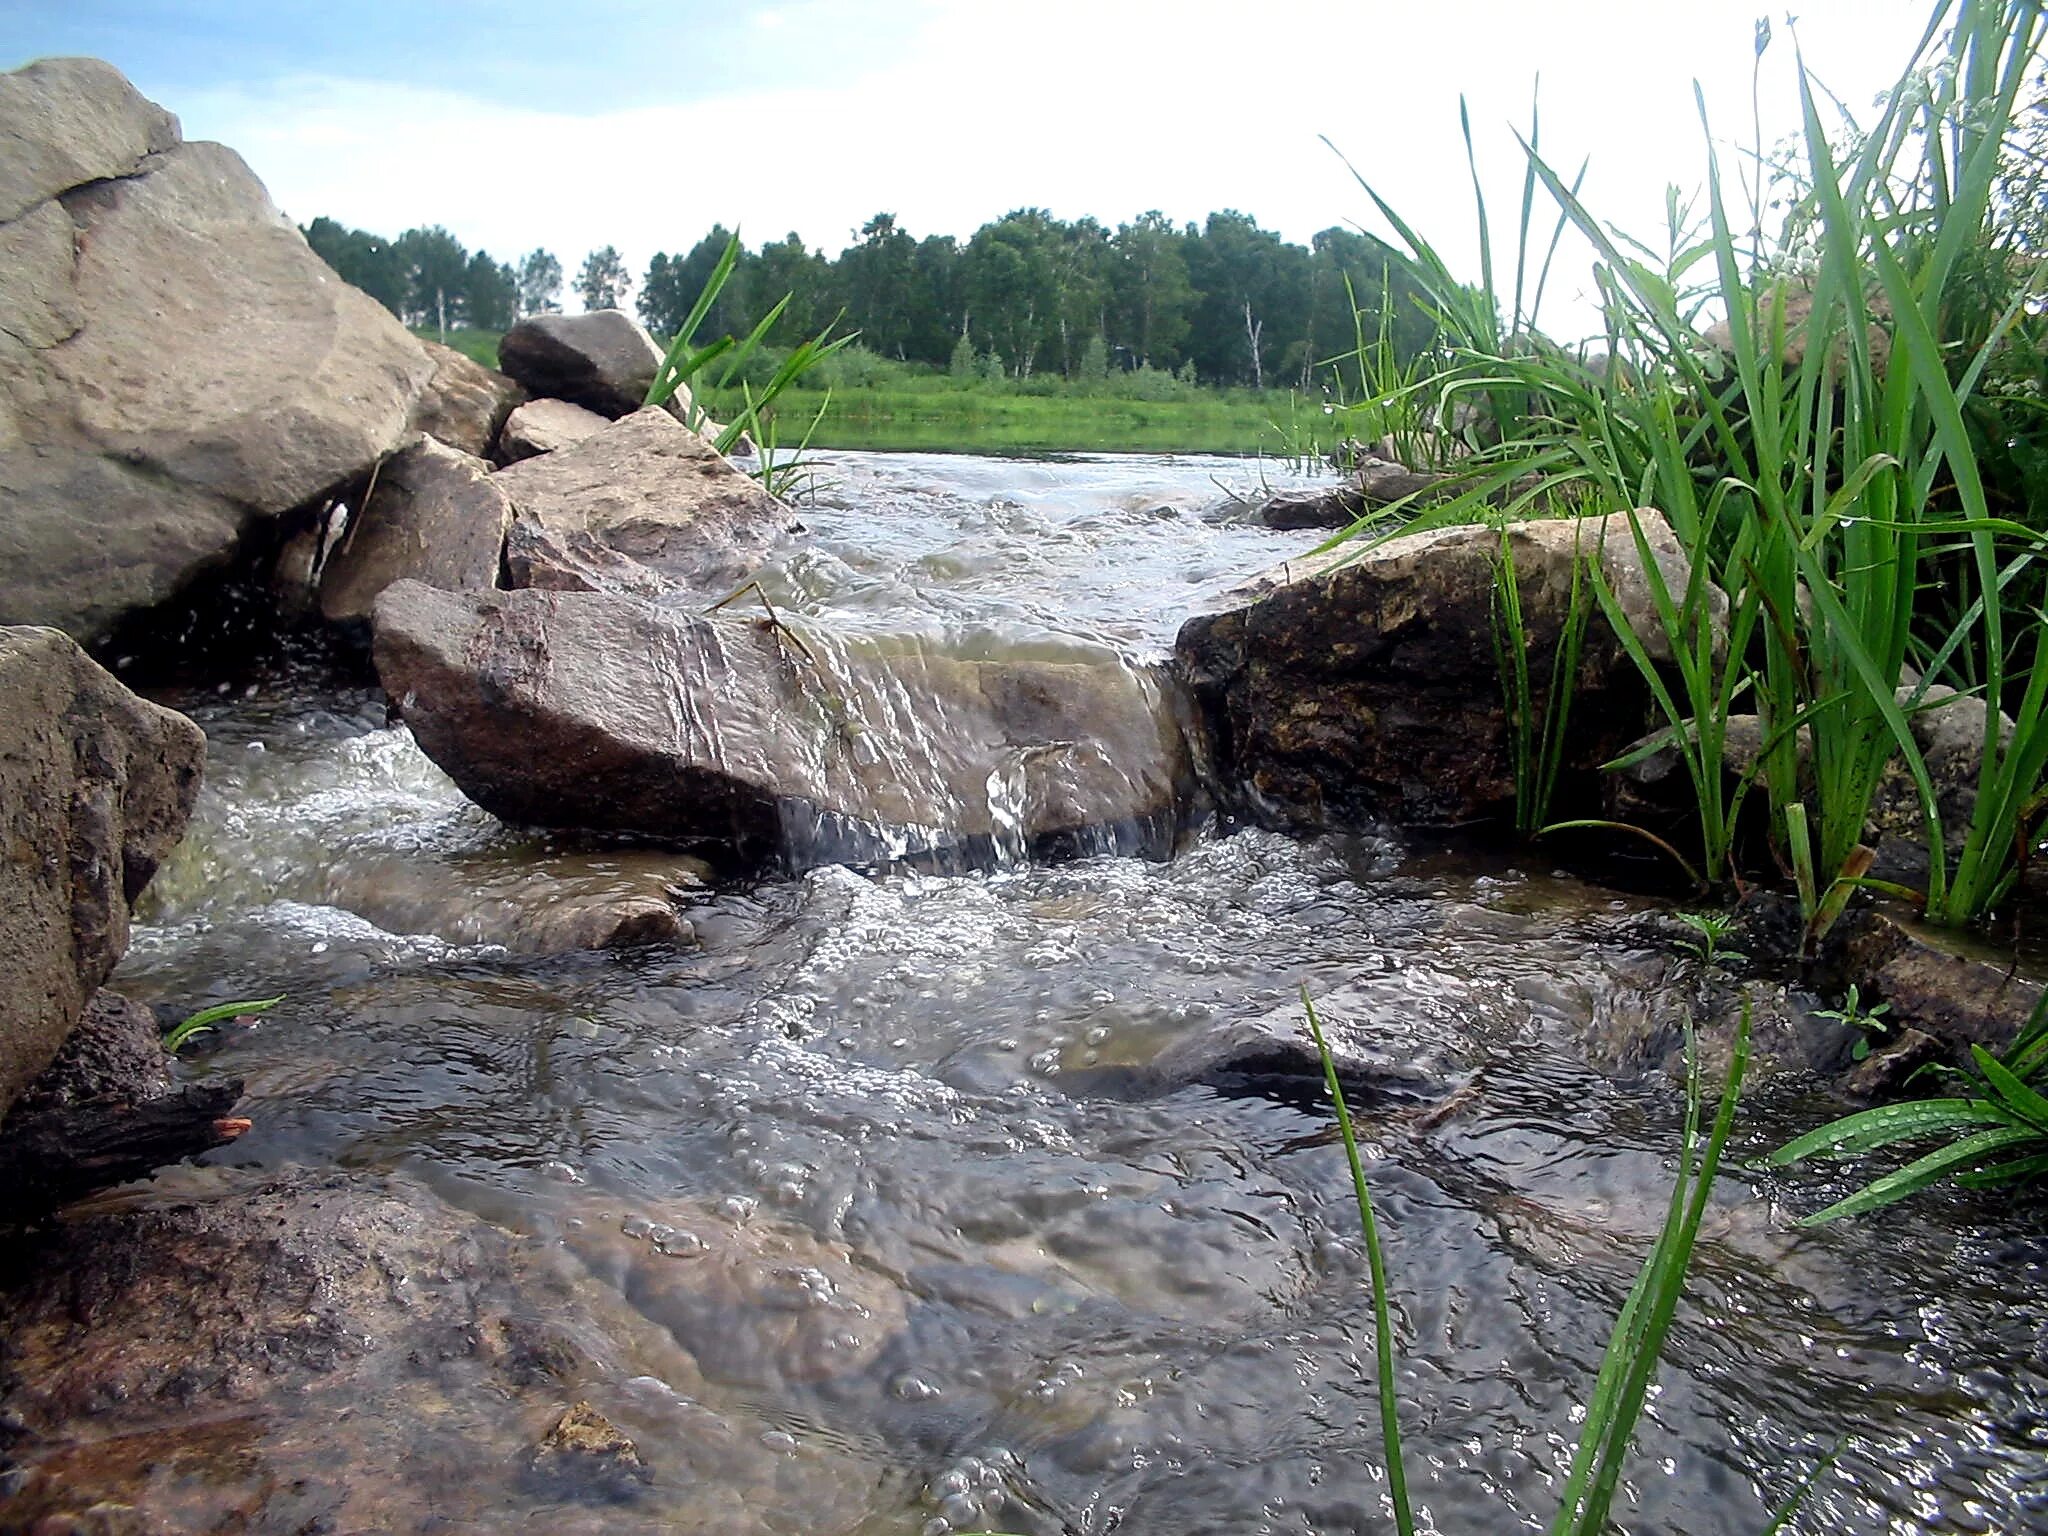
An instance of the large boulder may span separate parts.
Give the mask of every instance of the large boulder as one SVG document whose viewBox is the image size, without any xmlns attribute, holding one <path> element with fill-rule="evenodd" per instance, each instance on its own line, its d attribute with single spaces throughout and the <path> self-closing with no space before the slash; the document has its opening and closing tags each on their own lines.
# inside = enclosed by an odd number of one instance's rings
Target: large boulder
<svg viewBox="0 0 2048 1536">
<path fill-rule="evenodd" d="M 1501 644 L 1521 644 L 1540 713 L 1570 606 L 1576 565 L 1597 558 L 1634 631 L 1654 657 L 1670 655 L 1626 513 L 1602 519 L 1526 521 L 1507 525 L 1524 630 L 1512 641 L 1496 630 L 1496 597 L 1503 535 L 1490 525 L 1445 527 L 1288 563 L 1237 590 L 1219 611 L 1192 617 L 1177 638 L 1176 659 L 1196 703 L 1220 797 L 1236 808 L 1280 826 L 1306 826 L 1389 819 L 1405 824 L 1454 824 L 1501 815 L 1514 804 L 1513 729 L 1505 702 Z M 1643 730 L 1650 697 L 1597 608 L 1586 619 L 1559 803 L 1589 791 L 1592 769 Z M 1660 514 L 1637 513 L 1667 586 L 1682 594 L 1688 576 L 1684 556 Z M 1591 581 L 1581 578 L 1581 601 L 1591 603 Z"/>
<path fill-rule="evenodd" d="M 411 426 L 449 446 L 481 459 L 494 453 L 501 428 L 524 395 L 514 380 L 477 362 L 462 353 L 438 343 L 424 341 L 423 346 L 435 369 L 414 407 Z"/>
<path fill-rule="evenodd" d="M 509 821 L 719 845 L 750 865 L 780 858 L 792 865 L 927 854 L 980 863 L 1051 853 L 1169 847 L 1186 770 L 1185 748 L 1158 680 L 1106 650 L 949 645 L 921 636 L 839 635 L 729 610 L 699 615 L 620 595 L 541 592 L 452 594 L 404 581 L 388 588 L 375 609 L 375 658 L 381 680 L 424 749 L 478 805 Z"/>
<path fill-rule="evenodd" d="M 686 427 L 663 411 L 643 409 L 566 448 L 510 466 L 494 477 L 516 511 L 505 551 L 511 585 L 573 591 L 615 590 L 647 594 L 682 589 L 721 596 L 743 581 L 797 524 L 789 510 Z"/>
<path fill-rule="evenodd" d="M 508 498 L 484 461 L 428 436 L 388 461 L 343 543 L 329 558 L 320 584 L 320 606 L 331 623 L 367 626 L 376 596 L 393 581 L 407 576 L 452 590 L 483 590 L 496 586 L 512 510 Z"/>
<path fill-rule="evenodd" d="M 123 616 L 171 598 L 201 569 L 223 562 L 253 528 L 359 475 L 402 442 L 412 406 L 433 368 L 420 346 L 380 305 L 341 281 L 310 249 L 236 154 L 220 145 L 178 143 L 175 121 L 137 96 L 115 71 L 91 61 L 60 60 L 0 77 L 0 267 L 8 276 L 0 291 L 0 622 L 50 624 L 88 641 L 104 637 Z"/>
<path fill-rule="evenodd" d="M 184 830 L 200 783 L 205 737 L 187 718 L 137 698 L 54 629 L 0 628 L 0 897 L 0 1114 L 52 1059 L 127 946 L 130 906 Z"/>
<path fill-rule="evenodd" d="M 613 420 L 641 409 L 664 355 L 647 331 L 622 310 L 608 309 L 573 315 L 537 315 L 517 322 L 499 341 L 500 367 L 532 395 L 567 400 Z M 686 388 L 680 392 L 676 404 L 685 409 L 690 399 Z"/>
</svg>

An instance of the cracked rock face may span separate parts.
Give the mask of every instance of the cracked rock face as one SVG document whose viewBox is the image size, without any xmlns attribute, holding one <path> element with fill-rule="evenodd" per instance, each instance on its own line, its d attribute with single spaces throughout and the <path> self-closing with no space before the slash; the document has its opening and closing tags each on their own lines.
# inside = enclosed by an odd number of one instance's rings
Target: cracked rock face
<svg viewBox="0 0 2048 1536">
<path fill-rule="evenodd" d="M 221 145 L 181 142 L 176 121 L 98 60 L 43 60 L 0 78 L 0 623 L 49 624 L 89 643 L 103 638 L 124 615 L 169 599 L 203 568 L 222 562 L 249 531 L 360 474 L 403 442 L 410 412 L 434 369 L 420 345 L 377 303 L 341 281 L 310 249 L 239 157 Z"/>
</svg>

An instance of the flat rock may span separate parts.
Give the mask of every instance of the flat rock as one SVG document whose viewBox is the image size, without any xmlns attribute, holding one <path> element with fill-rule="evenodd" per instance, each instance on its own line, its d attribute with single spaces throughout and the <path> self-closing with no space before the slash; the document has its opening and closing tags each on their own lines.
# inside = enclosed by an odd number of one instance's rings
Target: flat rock
<svg viewBox="0 0 2048 1536">
<path fill-rule="evenodd" d="M 0 1114 L 51 1061 L 128 944 L 130 906 L 182 834 L 196 797 L 204 762 L 204 736 L 191 720 L 138 698 L 54 629 L 0 628 L 0 905 L 0 1035 Z"/>
<path fill-rule="evenodd" d="M 313 501 L 399 447 L 432 365 L 420 345 L 377 303 L 344 283 L 314 255 L 235 153 L 219 145 L 177 143 L 175 121 L 136 96 L 109 67 L 88 61 L 58 61 L 0 77 L 0 142 L 11 184 L 0 205 L 19 204 L 0 224 L 0 254 L 9 278 L 0 294 L 0 622 L 51 624 L 89 642 L 105 638 L 122 618 L 173 597 L 203 569 L 225 563 L 252 528 Z"/>
<path fill-rule="evenodd" d="M 413 409 L 410 426 L 457 450 L 482 459 L 494 453 L 501 428 L 525 395 L 515 381 L 456 350 L 430 341 L 421 343 L 434 369 Z"/>
<path fill-rule="evenodd" d="M 394 579 L 413 578 L 450 590 L 488 590 L 496 585 L 513 508 L 487 462 L 427 436 L 386 462 L 344 541 L 327 562 L 319 593 L 321 612 L 331 622 L 366 626 L 376 598 Z"/>
<path fill-rule="evenodd" d="M 1221 610 L 1189 619 L 1176 641 L 1176 661 L 1195 698 L 1222 799 L 1249 814 L 1281 826 L 1307 826 L 1388 819 L 1407 824 L 1452 824 L 1499 816 L 1513 806 L 1512 736 L 1496 639 L 1496 581 L 1502 535 L 1490 526 L 1452 526 L 1331 551 L 1266 572 L 1229 596 Z M 1575 563 L 1598 556 L 1629 624 L 1654 658 L 1670 655 L 1626 513 L 1602 519 L 1525 521 L 1508 525 L 1532 687 L 1541 710 L 1570 604 Z M 1559 804 L 1593 796 L 1595 769 L 1643 729 L 1651 700 L 1639 675 L 1595 606 L 1586 622 Z M 1652 554 L 1672 591 L 1685 591 L 1684 555 L 1658 513 L 1639 514 Z"/>
<path fill-rule="evenodd" d="M 722 596 L 747 578 L 797 524 L 788 509 L 666 412 L 644 409 L 571 446 L 510 466 L 495 478 L 516 511 L 506 544 L 506 565 L 513 586 L 557 590 L 656 593 L 681 589 Z"/>
<path fill-rule="evenodd" d="M 376 605 L 374 654 L 381 681 L 425 750 L 477 804 L 508 821 L 717 844 L 749 865 L 778 858 L 800 864 L 951 853 L 977 863 L 1036 852 L 1131 851 L 1169 847 L 1187 767 L 1184 743 L 1158 679 L 1107 651 L 1073 647 L 1069 655 L 990 654 L 917 636 L 838 635 L 807 626 L 801 632 L 734 610 L 700 615 L 620 595 L 541 592 L 451 594 L 401 581 Z"/>
<path fill-rule="evenodd" d="M 500 367 L 532 395 L 569 401 L 613 420 L 641 409 L 664 354 L 645 329 L 622 310 L 608 309 L 573 315 L 538 315 L 519 321 L 499 340 Z"/>
<path fill-rule="evenodd" d="M 550 399 L 528 400 L 511 411 L 498 440 L 498 457 L 505 466 L 572 446 L 604 429 L 608 418 L 566 401 Z"/>
</svg>

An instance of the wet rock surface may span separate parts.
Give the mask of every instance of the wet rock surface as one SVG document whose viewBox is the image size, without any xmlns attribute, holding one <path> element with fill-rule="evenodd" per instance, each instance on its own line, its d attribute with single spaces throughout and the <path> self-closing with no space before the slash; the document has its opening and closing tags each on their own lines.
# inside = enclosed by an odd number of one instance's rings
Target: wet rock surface
<svg viewBox="0 0 2048 1536">
<path fill-rule="evenodd" d="M 413 404 L 433 370 L 425 353 L 385 309 L 338 279 L 310 250 L 238 156 L 221 145 L 177 142 L 175 120 L 141 100 L 107 67 L 72 61 L 32 67 L 0 93 L 0 142 L 8 143 L 13 211 L 0 226 L 10 279 L 0 303 L 0 622 L 51 624 L 85 640 L 102 640 L 123 617 L 166 601 L 203 570 L 224 563 L 247 533 L 361 473 L 401 443 Z"/>
<path fill-rule="evenodd" d="M 1407 825 L 1453 824 L 1500 815 L 1514 803 L 1511 741 L 1495 627 L 1500 534 L 1468 525 L 1403 536 L 1361 554 L 1343 547 L 1261 576 L 1219 611 L 1189 619 L 1176 642 L 1176 659 L 1200 710 L 1222 799 L 1255 818 L 1293 826 L 1356 823 L 1383 818 Z M 1598 556 L 1632 626 L 1653 655 L 1668 654 L 1626 513 L 1600 520 L 1546 520 L 1510 525 L 1530 677 L 1540 711 L 1570 605 L 1575 561 Z M 1594 768 L 1639 733 L 1649 701 L 1648 691 L 1596 608 L 1587 620 L 1560 792 L 1562 804 L 1592 792 Z M 1683 555 L 1659 516 L 1645 512 L 1641 523 L 1667 584 L 1684 591 Z"/>
<path fill-rule="evenodd" d="M 681 590 L 722 597 L 747 577 L 797 525 L 789 510 L 665 411 L 643 409 L 570 446 L 510 466 L 493 478 L 516 511 L 504 553 L 511 586 L 571 591 L 623 591 L 652 594 Z"/>
<path fill-rule="evenodd" d="M 1144 846 L 1172 833 L 1186 752 L 1154 679 L 1113 654 L 1073 652 L 1061 659 L 948 652 L 911 637 L 838 637 L 727 611 L 699 616 L 621 596 L 530 592 L 457 596 L 404 582 L 389 589 L 377 606 L 375 655 L 380 677 L 425 751 L 481 806 L 508 821 L 721 843 L 743 862 L 885 857 L 1009 839 L 1024 848 Z"/>
<path fill-rule="evenodd" d="M 155 1169 L 227 1144 L 248 1129 L 249 1121 L 231 1115 L 243 1085 L 233 1077 L 180 1086 L 173 1079 L 155 1018 L 149 1010 L 105 987 L 96 992 L 54 1061 L 29 1086 L 0 1121 L 0 1226 L 31 1221 L 94 1190 L 150 1175 Z"/>
<path fill-rule="evenodd" d="M 532 1520 L 564 1531 L 767 1531 L 822 1501 L 826 1482 L 873 1478 L 824 1449 L 797 1459 L 762 1443 L 761 1432 L 697 1404 L 704 1378 L 670 1336 L 557 1252 L 449 1207 L 409 1180 L 298 1172 L 254 1178 L 205 1170 L 186 1177 L 184 1193 L 79 1213 L 38 1249 L 14 1254 L 12 1285 L 0 1303 L 9 1521 L 30 1530 L 411 1530 Z M 727 1291 L 701 1313 L 708 1337 L 780 1312 L 774 1272 L 752 1277 L 771 1294 Z M 627 1239 L 643 1267 L 679 1263 Z M 699 1483 L 716 1475 L 734 1496 L 707 1502 Z"/>
<path fill-rule="evenodd" d="M 0 990 L 0 1113 L 49 1062 L 128 945 L 130 907 L 183 832 L 198 791 L 205 740 L 191 720 L 138 698 L 56 630 L 0 627 L 0 897 L 0 966 L 8 981 Z"/>
<path fill-rule="evenodd" d="M 496 586 L 512 508 L 486 461 L 429 437 L 417 442 L 383 464 L 371 494 L 324 568 L 319 591 L 320 611 L 330 623 L 351 625 L 365 632 L 376 597 L 393 581 L 408 577 L 451 591 L 489 590 Z"/>
</svg>

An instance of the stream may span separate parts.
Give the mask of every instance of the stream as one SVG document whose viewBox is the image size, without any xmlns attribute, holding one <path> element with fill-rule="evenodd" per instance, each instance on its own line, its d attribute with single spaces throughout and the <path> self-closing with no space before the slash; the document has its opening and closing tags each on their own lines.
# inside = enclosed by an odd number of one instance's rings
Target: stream
<svg viewBox="0 0 2048 1536">
<path fill-rule="evenodd" d="M 1395 1307 L 1410 1489 L 1428 1531 L 1546 1530 L 1611 1324 L 1664 1216 L 1684 1105 L 1668 1073 L 1617 1071 L 1588 1041 L 1732 1007 L 1743 986 L 1786 1016 L 1819 1004 L 1770 982 L 1721 975 L 1647 937 L 1668 903 L 1579 883 L 1536 856 L 1454 849 L 1387 831 L 1303 838 L 1196 830 L 1170 860 L 1107 856 L 955 874 L 820 867 L 787 879 L 703 885 L 686 898 L 692 942 L 534 959 L 503 947 L 521 905 L 552 895 L 670 887 L 676 862 L 625 850 L 562 850 L 471 808 L 368 691 L 283 681 L 175 702 L 208 731 L 209 775 L 192 832 L 149 891 L 118 987 L 181 1008 L 283 992 L 281 1005 L 187 1049 L 192 1072 L 243 1076 L 253 1130 L 166 1189 L 292 1166 L 380 1175 L 528 1241 L 567 1275 L 550 1304 L 586 1359 L 576 1391 L 636 1442 L 647 1477 L 597 1500 L 521 1474 L 534 1431 L 481 1402 L 396 1426 L 407 1388 L 346 1418 L 273 1404 L 260 1432 L 278 1446 L 316 1434 L 329 1474 L 350 1487 L 404 1483 L 417 1529 L 1183 1536 L 1390 1531 L 1372 1371 L 1372 1308 L 1343 1152 L 1318 1084 L 1180 1082 L 1150 1068 L 1189 1037 L 1297 1015 L 1302 986 L 1418 1088 L 1361 1108 Z M 1948 1193 L 1814 1232 L 1794 1220 L 1859 1183 L 1854 1168 L 1755 1172 L 1750 1160 L 1837 1110 L 1812 1084 L 1780 1078 L 1747 1097 L 1616 1515 L 1628 1532 L 1746 1536 L 1834 1450 L 1793 1530 L 1835 1533 L 2048 1531 L 2048 1310 L 2038 1207 Z M 1017 650 L 1082 645 L 1158 660 L 1189 609 L 1318 539 L 1251 525 L 1231 500 L 1256 474 L 1240 460 L 1096 457 L 1053 462 L 835 453 L 799 544 L 760 579 L 776 608 L 882 634 L 911 625 Z M 697 1282 L 739 1244 L 773 1260 Z M 295 1530 L 280 1491 L 245 1528 Z"/>
</svg>

